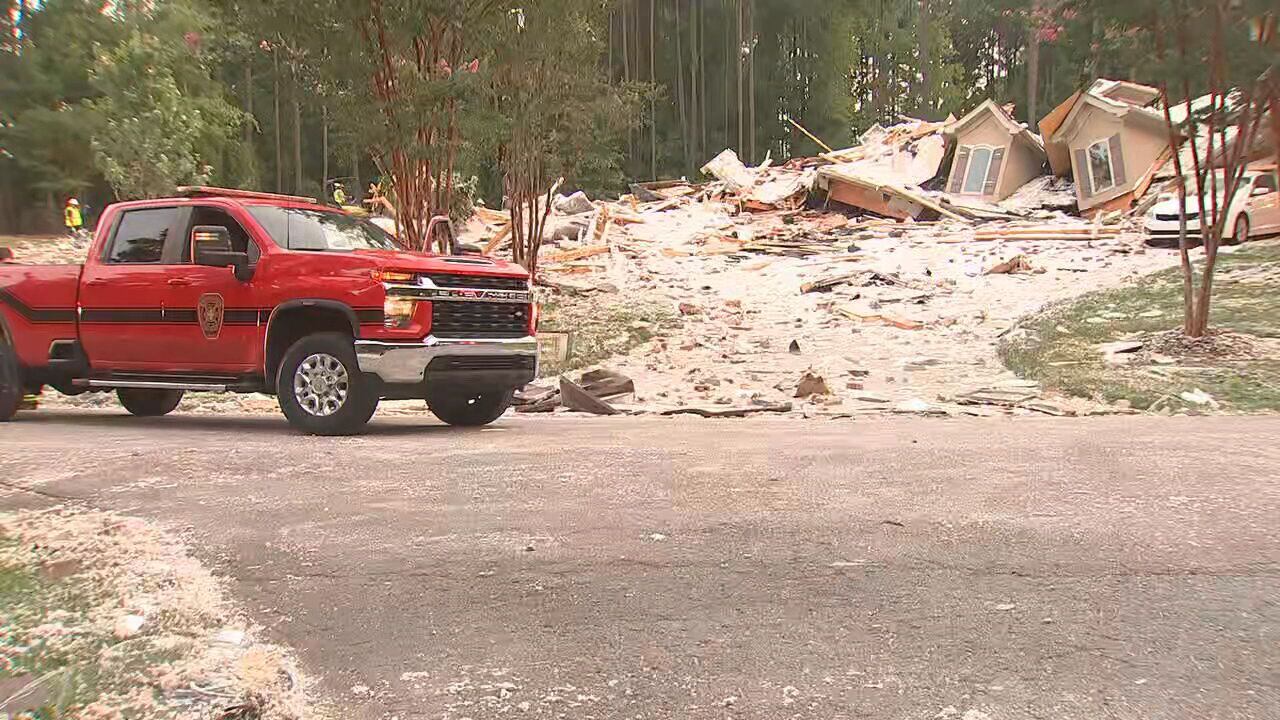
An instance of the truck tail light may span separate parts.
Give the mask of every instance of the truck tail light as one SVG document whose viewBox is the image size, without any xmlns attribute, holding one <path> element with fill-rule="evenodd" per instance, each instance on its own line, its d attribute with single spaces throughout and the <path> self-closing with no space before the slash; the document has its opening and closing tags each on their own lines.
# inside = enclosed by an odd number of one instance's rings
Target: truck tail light
<svg viewBox="0 0 1280 720">
<path fill-rule="evenodd" d="M 534 336 L 537 332 L 540 319 L 540 307 L 538 303 L 531 303 L 529 317 L 529 335 Z"/>
</svg>

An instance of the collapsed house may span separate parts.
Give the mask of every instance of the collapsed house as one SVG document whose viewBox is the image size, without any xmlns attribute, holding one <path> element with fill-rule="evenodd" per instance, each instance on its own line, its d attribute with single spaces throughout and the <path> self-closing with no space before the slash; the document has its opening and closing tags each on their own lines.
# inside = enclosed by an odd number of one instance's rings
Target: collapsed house
<svg viewBox="0 0 1280 720">
<path fill-rule="evenodd" d="M 1005 199 L 1029 181 L 1043 174 L 1047 158 L 1044 145 L 1040 137 L 1015 120 L 1005 108 L 988 99 L 964 117 L 944 129 L 945 134 L 953 140 L 956 150 L 946 188 L 948 193 L 993 202 Z"/>
<path fill-rule="evenodd" d="M 1127 209 L 1144 194 L 1157 172 L 1171 158 L 1168 130 L 1163 114 L 1152 107 L 1160 95 L 1156 88 L 1129 82 L 1099 79 L 1087 89 L 1076 93 L 1048 114 L 1039 124 L 1051 167 L 1056 174 L 1074 177 L 1079 210 L 1086 214 Z"/>
</svg>

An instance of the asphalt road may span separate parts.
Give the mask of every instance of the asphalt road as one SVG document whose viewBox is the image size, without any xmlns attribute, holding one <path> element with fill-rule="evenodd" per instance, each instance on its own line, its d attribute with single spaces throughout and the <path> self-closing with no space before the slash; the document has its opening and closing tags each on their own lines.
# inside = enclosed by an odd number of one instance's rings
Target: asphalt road
<svg viewBox="0 0 1280 720">
<path fill-rule="evenodd" d="M 151 517 L 184 531 L 273 638 L 292 646 L 346 718 L 769 718 L 1162 719 L 1280 718 L 1280 426 L 1278 418 L 1148 418 L 843 421 L 516 418 L 482 431 L 458 431 L 413 418 L 381 419 L 364 438 L 322 439 L 296 436 L 276 417 L 133 419 L 111 414 L 41 412 L 0 429 L 1 508 L 73 500 Z"/>
</svg>

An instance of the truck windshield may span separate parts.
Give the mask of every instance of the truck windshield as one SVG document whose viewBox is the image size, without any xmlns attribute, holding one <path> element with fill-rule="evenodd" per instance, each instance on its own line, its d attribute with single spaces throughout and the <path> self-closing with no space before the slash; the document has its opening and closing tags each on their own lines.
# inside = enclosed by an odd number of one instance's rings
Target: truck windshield
<svg viewBox="0 0 1280 720">
<path fill-rule="evenodd" d="M 347 252 L 357 250 L 399 250 L 399 246 L 391 235 L 370 222 L 341 213 L 307 209 L 285 208 L 273 206 L 257 205 L 248 207 L 249 212 L 263 227 L 278 246 L 289 250 L 321 252 Z"/>
</svg>

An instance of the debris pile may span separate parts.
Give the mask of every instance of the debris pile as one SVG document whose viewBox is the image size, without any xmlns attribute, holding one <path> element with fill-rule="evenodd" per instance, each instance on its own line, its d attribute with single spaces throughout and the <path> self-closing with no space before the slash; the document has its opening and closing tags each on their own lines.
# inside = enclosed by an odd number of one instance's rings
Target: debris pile
<svg viewBox="0 0 1280 720">
<path fill-rule="evenodd" d="M 1076 414 L 1129 411 L 1101 403 L 1045 397 L 1039 385 L 1019 380 L 1003 367 L 994 349 L 1018 318 L 1053 302 L 1174 264 L 1177 256 L 1147 252 L 1133 222 L 1120 214 L 1076 215 L 1071 181 L 1049 176 L 1037 178 L 998 202 L 988 202 L 946 193 L 938 181 L 951 153 L 944 130 L 948 124 L 907 119 L 897 126 L 872 128 L 855 148 L 750 168 L 728 149 L 705 164 L 706 182 L 683 180 L 636 184 L 617 201 L 593 200 L 589 211 L 575 199 L 573 218 L 585 218 L 576 236 L 549 241 L 539 262 L 541 293 L 605 307 L 651 301 L 667 306 L 679 321 L 629 353 L 609 358 L 576 380 L 564 377 L 529 387 L 517 398 L 520 413 L 558 412 L 688 414 L 723 418 L 776 412 L 818 418 L 894 413 L 939 415 Z"/>
</svg>

